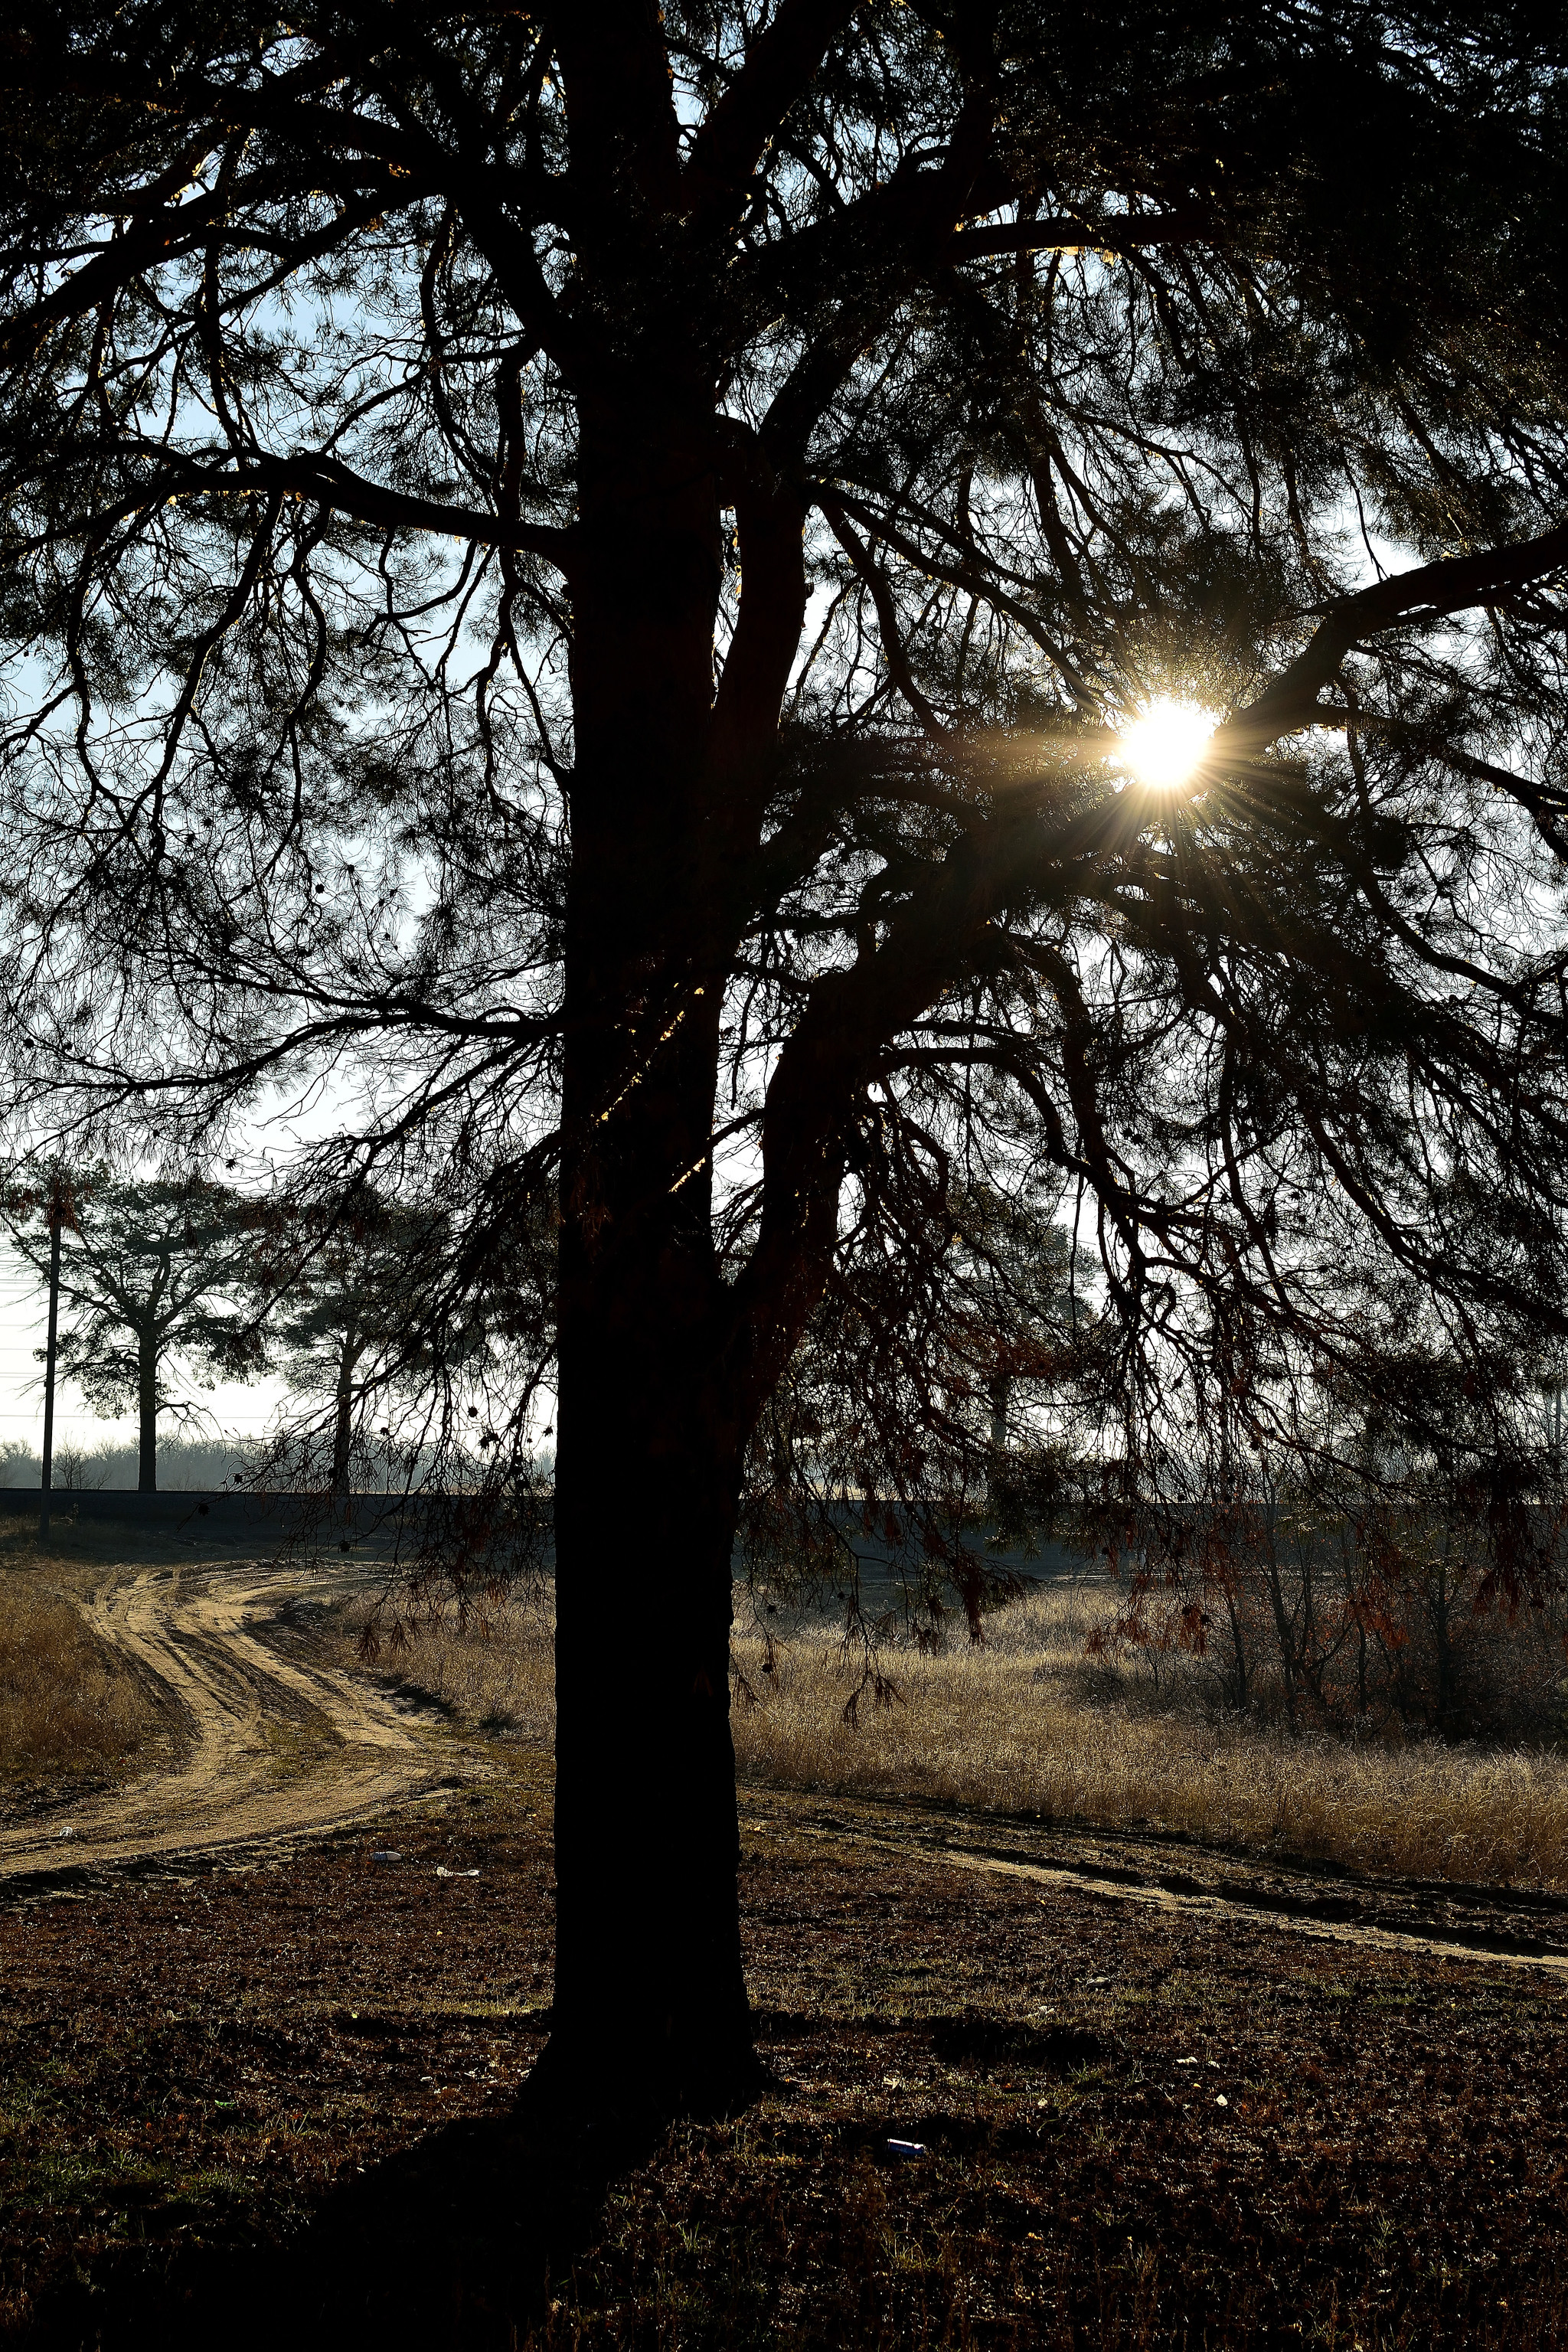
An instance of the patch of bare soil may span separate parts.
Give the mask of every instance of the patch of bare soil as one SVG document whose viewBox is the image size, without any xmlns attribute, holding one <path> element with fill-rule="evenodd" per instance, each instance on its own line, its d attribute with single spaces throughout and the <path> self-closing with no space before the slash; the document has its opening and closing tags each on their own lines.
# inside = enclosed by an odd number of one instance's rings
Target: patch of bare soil
<svg viewBox="0 0 1568 2352">
<path fill-rule="evenodd" d="M 1412 1879 L 1224 1848 L 1205 1840 L 1022 1821 L 1013 1814 L 978 1814 L 966 1809 L 875 1799 L 795 1801 L 792 1817 L 805 1832 L 897 1853 L 930 1853 L 952 1866 L 1087 1894 L 1100 1901 L 1268 1927 L 1287 1927 L 1299 1935 L 1358 1949 L 1407 1950 L 1568 1975 L 1568 1896 L 1550 1890 L 1481 1886 L 1460 1881 Z"/>
<path fill-rule="evenodd" d="M 612 2347 L 1077 2346 L 1557 2347 L 1568 2335 L 1568 1983 L 1519 1947 L 1522 1913 L 1468 1910 L 1514 1959 L 1436 1949 L 1440 1894 L 1264 1873 L 1228 1906 L 1188 1853 L 1193 1886 L 1160 1889 L 1181 1860 L 975 1816 L 753 1793 L 743 1803 L 746 1956 L 776 2089 L 738 2119 L 677 2126 L 654 2145 L 604 2147 L 518 2114 L 516 2093 L 544 2036 L 551 1952 L 548 1763 L 519 1753 L 480 1788 L 239 1864 L 233 1852 L 94 1870 L 64 1893 L 0 1889 L 1 2302 L 10 2341 L 55 2347 L 232 2344 Z M 1392 1906 L 1360 1920 L 1276 1908 L 1273 1900 Z M 1532 1933 L 1554 1946 L 1560 1922 L 1535 1913 Z"/>
</svg>

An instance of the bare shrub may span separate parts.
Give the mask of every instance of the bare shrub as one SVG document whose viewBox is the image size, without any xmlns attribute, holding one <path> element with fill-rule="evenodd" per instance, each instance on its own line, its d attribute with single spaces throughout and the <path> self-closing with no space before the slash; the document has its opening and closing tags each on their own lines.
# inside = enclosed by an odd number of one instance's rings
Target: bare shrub
<svg viewBox="0 0 1568 2352">
<path fill-rule="evenodd" d="M 132 1674 L 99 1643 L 68 1598 L 39 1588 L 33 1573 L 0 1570 L 0 1775 L 12 1781 L 97 1777 L 128 1760 L 159 1727 L 156 1710 Z"/>
<path fill-rule="evenodd" d="M 1518 1512 L 1498 1522 L 1476 1508 L 1393 1500 L 1364 1492 L 1330 1510 L 1268 1493 L 1231 1504 L 1205 1502 L 1150 1517 L 1120 1555 L 1126 1580 L 1120 1608 L 1089 1635 L 1093 1647 L 1135 1660 L 1150 1684 L 1208 1688 L 1213 1704 L 1258 1723 L 1282 1722 L 1294 1730 L 1542 1743 L 1561 1734 L 1568 1627 L 1560 1527 L 1552 1514 Z"/>
</svg>

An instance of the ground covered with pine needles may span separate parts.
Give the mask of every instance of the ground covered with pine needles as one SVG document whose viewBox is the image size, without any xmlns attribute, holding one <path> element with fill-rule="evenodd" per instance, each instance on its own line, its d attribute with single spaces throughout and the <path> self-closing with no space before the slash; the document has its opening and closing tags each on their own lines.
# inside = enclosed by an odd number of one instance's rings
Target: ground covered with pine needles
<svg viewBox="0 0 1568 2352">
<path fill-rule="evenodd" d="M 551 1935 L 548 1764 L 540 1750 L 515 1748 L 490 1781 L 363 1832 L 263 1854 L 7 1889 L 1 1904 L 0 2341 L 55 2347 L 243 2344 L 622 2347 L 1007 2346 L 1555 2347 L 1568 2336 L 1568 1979 L 1561 1970 L 1331 1940 L 1238 1916 L 1131 1905 L 1096 1888 L 987 1874 L 886 1840 L 920 1819 L 758 1790 L 742 1803 L 747 1956 L 773 2090 L 738 2118 L 676 2126 L 654 2143 L 595 2149 L 517 2121 L 516 2095 L 547 2031 Z M 923 1819 L 937 1840 L 957 1816 Z"/>
</svg>

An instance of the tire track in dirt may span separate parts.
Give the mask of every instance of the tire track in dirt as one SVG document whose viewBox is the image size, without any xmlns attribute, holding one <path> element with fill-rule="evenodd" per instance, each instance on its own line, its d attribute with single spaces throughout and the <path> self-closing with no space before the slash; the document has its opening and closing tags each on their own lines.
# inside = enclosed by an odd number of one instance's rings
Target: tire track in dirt
<svg viewBox="0 0 1568 2352">
<path fill-rule="evenodd" d="M 1363 1948 L 1414 1952 L 1478 1964 L 1535 1969 L 1568 1976 L 1568 1947 L 1515 1940 L 1482 1927 L 1472 1933 L 1453 1927 L 1380 1926 L 1363 1918 L 1314 1916 L 1310 1901 L 1271 1901 L 1266 1892 L 1173 1885 L 1158 1876 L 1045 1863 L 959 1843 L 943 1837 L 912 1839 L 894 1837 L 837 1822 L 796 1822 L 791 1826 L 806 1833 L 967 1871 L 1020 1878 L 1067 1894 L 1110 1903 L 1125 1903 L 1178 1916 L 1207 1918 L 1216 1924 L 1244 1922 L 1261 1929 Z M 1342 1892 L 1326 1899 L 1342 1902 Z"/>
<path fill-rule="evenodd" d="M 351 1587 L 281 1569 L 243 1562 L 222 1566 L 150 1568 L 105 1585 L 81 1603 L 89 1621 L 186 1719 L 192 1744 L 174 1770 L 157 1770 L 71 1808 L 67 1826 L 57 1817 L 0 1831 L 0 1880 L 218 1848 L 344 1826 L 450 1780 L 454 1759 L 371 1684 L 325 1664 L 283 1654 L 259 1633 L 303 1594 L 336 1599 Z"/>
</svg>

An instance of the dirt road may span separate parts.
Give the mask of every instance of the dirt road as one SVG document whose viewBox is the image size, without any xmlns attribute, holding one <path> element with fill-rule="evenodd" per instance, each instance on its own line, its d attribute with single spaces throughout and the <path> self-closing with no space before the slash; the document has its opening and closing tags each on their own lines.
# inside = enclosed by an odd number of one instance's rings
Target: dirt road
<svg viewBox="0 0 1568 2352">
<path fill-rule="evenodd" d="M 1568 1898 L 1521 1889 L 1358 1876 L 1259 1855 L 1243 1859 L 1147 1835 L 959 1813 L 874 1798 L 835 1798 L 831 1812 L 821 1812 L 814 1797 L 772 1791 L 766 1801 L 774 1816 L 787 1817 L 792 1833 L 876 1855 L 923 1860 L 962 1872 L 1019 1880 L 1042 1889 L 1174 1926 L 1204 1921 L 1372 1950 L 1403 1951 L 1568 1977 Z"/>
<path fill-rule="evenodd" d="M 183 1721 L 188 1745 L 177 1764 L 84 1801 L 67 1814 L 0 1831 L 0 1879 L 145 1856 L 200 1851 L 341 1826 L 449 1780 L 455 1760 L 417 1720 L 365 1681 L 289 1649 L 287 1613 L 340 1589 L 298 1570 L 242 1563 L 146 1568 L 129 1580 L 111 1580 L 82 1603 L 95 1631 L 131 1659 Z"/>
</svg>

